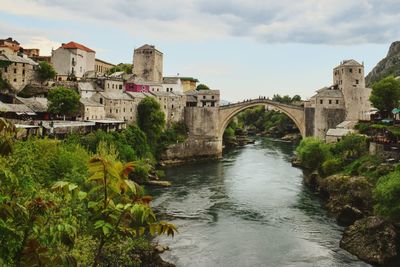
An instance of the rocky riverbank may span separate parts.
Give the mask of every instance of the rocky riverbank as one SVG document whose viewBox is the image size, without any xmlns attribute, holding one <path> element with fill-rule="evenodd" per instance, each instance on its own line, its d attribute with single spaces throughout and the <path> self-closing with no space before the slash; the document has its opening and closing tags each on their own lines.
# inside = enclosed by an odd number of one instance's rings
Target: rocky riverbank
<svg viewBox="0 0 400 267">
<path fill-rule="evenodd" d="M 304 183 L 324 200 L 325 206 L 336 219 L 338 224 L 346 227 L 340 242 L 340 247 L 355 255 L 360 259 L 371 264 L 377 265 L 394 266 L 400 266 L 400 232 L 398 226 L 388 221 L 386 221 L 374 215 L 373 210 L 373 186 L 367 178 L 362 176 L 353 176 L 337 174 L 323 178 L 316 172 L 308 173 L 304 170 Z M 294 159 L 293 166 L 299 166 L 298 160 Z"/>
</svg>

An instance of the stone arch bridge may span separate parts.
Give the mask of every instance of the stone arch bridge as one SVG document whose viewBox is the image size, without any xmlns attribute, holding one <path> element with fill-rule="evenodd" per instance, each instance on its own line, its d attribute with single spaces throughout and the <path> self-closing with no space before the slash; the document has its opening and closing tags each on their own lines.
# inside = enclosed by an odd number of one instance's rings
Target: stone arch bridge
<svg viewBox="0 0 400 267">
<path fill-rule="evenodd" d="M 231 119 L 240 112 L 251 107 L 263 105 L 272 107 L 286 114 L 296 125 L 299 129 L 302 136 L 306 137 L 307 125 L 306 113 L 304 107 L 279 103 L 268 99 L 255 99 L 217 107 L 185 107 L 185 122 L 189 130 L 189 136 L 186 142 L 176 144 L 170 147 L 161 158 L 168 159 L 167 161 L 178 162 L 193 159 L 216 157 L 221 157 L 223 148 L 223 134 Z"/>
<path fill-rule="evenodd" d="M 295 124 L 298 128 L 302 136 L 305 137 L 306 128 L 305 121 L 304 108 L 300 106 L 290 105 L 277 102 L 267 99 L 255 99 L 242 102 L 220 106 L 219 109 L 219 114 L 218 135 L 221 140 L 223 134 L 231 119 L 240 112 L 251 107 L 263 105 L 269 106 L 274 108 L 286 114 L 290 118 L 292 119 Z"/>
</svg>

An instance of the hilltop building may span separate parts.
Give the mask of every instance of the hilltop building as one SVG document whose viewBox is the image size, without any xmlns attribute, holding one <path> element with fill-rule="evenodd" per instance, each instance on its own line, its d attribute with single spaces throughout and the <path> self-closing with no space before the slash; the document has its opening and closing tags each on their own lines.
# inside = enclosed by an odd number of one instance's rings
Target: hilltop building
<svg viewBox="0 0 400 267">
<path fill-rule="evenodd" d="M 134 50 L 133 61 L 133 74 L 137 77 L 144 79 L 146 81 L 161 84 L 163 79 L 163 53 L 157 50 L 154 45 L 150 45 L 146 44 Z"/>
<path fill-rule="evenodd" d="M 11 88 L 11 90 L 18 93 L 20 91 L 27 85 L 32 82 L 35 78 L 35 68 L 38 64 L 31 59 L 25 56 L 19 56 L 15 54 L 0 54 L 0 62 L 1 78 L 6 81 L 7 81 Z"/>
<path fill-rule="evenodd" d="M 6 48 L 8 48 L 15 53 L 19 52 L 21 47 L 19 42 L 18 42 L 10 37 L 6 39 L 0 39 L 0 48 L 8 47 Z"/>
<path fill-rule="evenodd" d="M 344 60 L 341 64 L 333 69 L 333 85 L 317 90 L 317 94 L 312 97 L 305 104 L 305 112 L 306 120 L 310 121 L 314 121 L 314 124 L 306 129 L 307 135 L 325 138 L 327 130 L 336 128 L 338 124 L 345 122 L 355 122 L 361 120 L 370 120 L 369 112 L 372 107 L 369 98 L 371 92 L 371 88 L 365 88 L 364 67 L 363 65 L 354 60 Z M 351 129 L 345 129 L 340 131 L 341 133 L 346 132 L 350 132 Z M 353 125 L 354 123 L 349 123 Z"/>
<path fill-rule="evenodd" d="M 107 74 L 110 69 L 116 66 L 116 65 L 107 62 L 96 58 L 95 61 L 95 69 L 96 73 L 100 76 L 103 76 Z"/>
<path fill-rule="evenodd" d="M 82 78 L 86 72 L 95 71 L 95 51 L 81 44 L 74 42 L 68 42 L 70 43 L 63 44 L 57 49 L 52 51 L 51 62 L 57 73 L 57 80 L 60 81 L 77 78 L 78 80 Z"/>
</svg>

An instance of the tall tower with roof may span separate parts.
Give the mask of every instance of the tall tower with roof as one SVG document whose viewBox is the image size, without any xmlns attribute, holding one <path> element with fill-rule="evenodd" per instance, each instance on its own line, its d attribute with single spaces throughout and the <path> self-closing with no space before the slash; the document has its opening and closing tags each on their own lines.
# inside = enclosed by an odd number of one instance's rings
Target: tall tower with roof
<svg viewBox="0 0 400 267">
<path fill-rule="evenodd" d="M 344 99 L 346 111 L 346 120 L 351 121 L 361 120 L 366 119 L 366 115 L 371 107 L 369 100 L 371 89 L 365 87 L 364 65 L 359 63 L 356 61 L 351 59 L 342 61 L 341 64 L 333 69 L 333 83 L 336 88 L 342 91 Z"/>
<path fill-rule="evenodd" d="M 133 72 L 136 76 L 144 79 L 145 81 L 157 83 L 162 83 L 163 77 L 163 53 L 157 50 L 154 45 L 150 45 L 146 44 L 134 50 L 133 61 Z"/>
</svg>

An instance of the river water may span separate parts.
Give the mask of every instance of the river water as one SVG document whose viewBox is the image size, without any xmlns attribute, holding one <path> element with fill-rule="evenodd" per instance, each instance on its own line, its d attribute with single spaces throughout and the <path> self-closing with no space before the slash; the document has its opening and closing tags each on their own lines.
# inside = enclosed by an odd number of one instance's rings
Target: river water
<svg viewBox="0 0 400 267">
<path fill-rule="evenodd" d="M 369 266 L 340 248 L 339 244 L 342 228 L 336 225 L 335 220 L 326 213 L 318 199 L 302 183 L 302 171 L 291 166 L 290 160 L 294 152 L 294 146 L 290 143 L 265 138 L 257 140 L 255 144 L 226 153 L 222 159 L 170 168 L 166 170 L 166 179 L 171 180 L 174 186 L 168 188 L 156 189 L 149 191 L 155 198 L 153 204 L 160 213 L 165 213 L 165 219 L 177 225 L 180 233 L 172 239 L 162 237 L 159 242 L 170 246 L 170 251 L 164 252 L 162 258 L 179 266 L 294 266 Z"/>
</svg>

